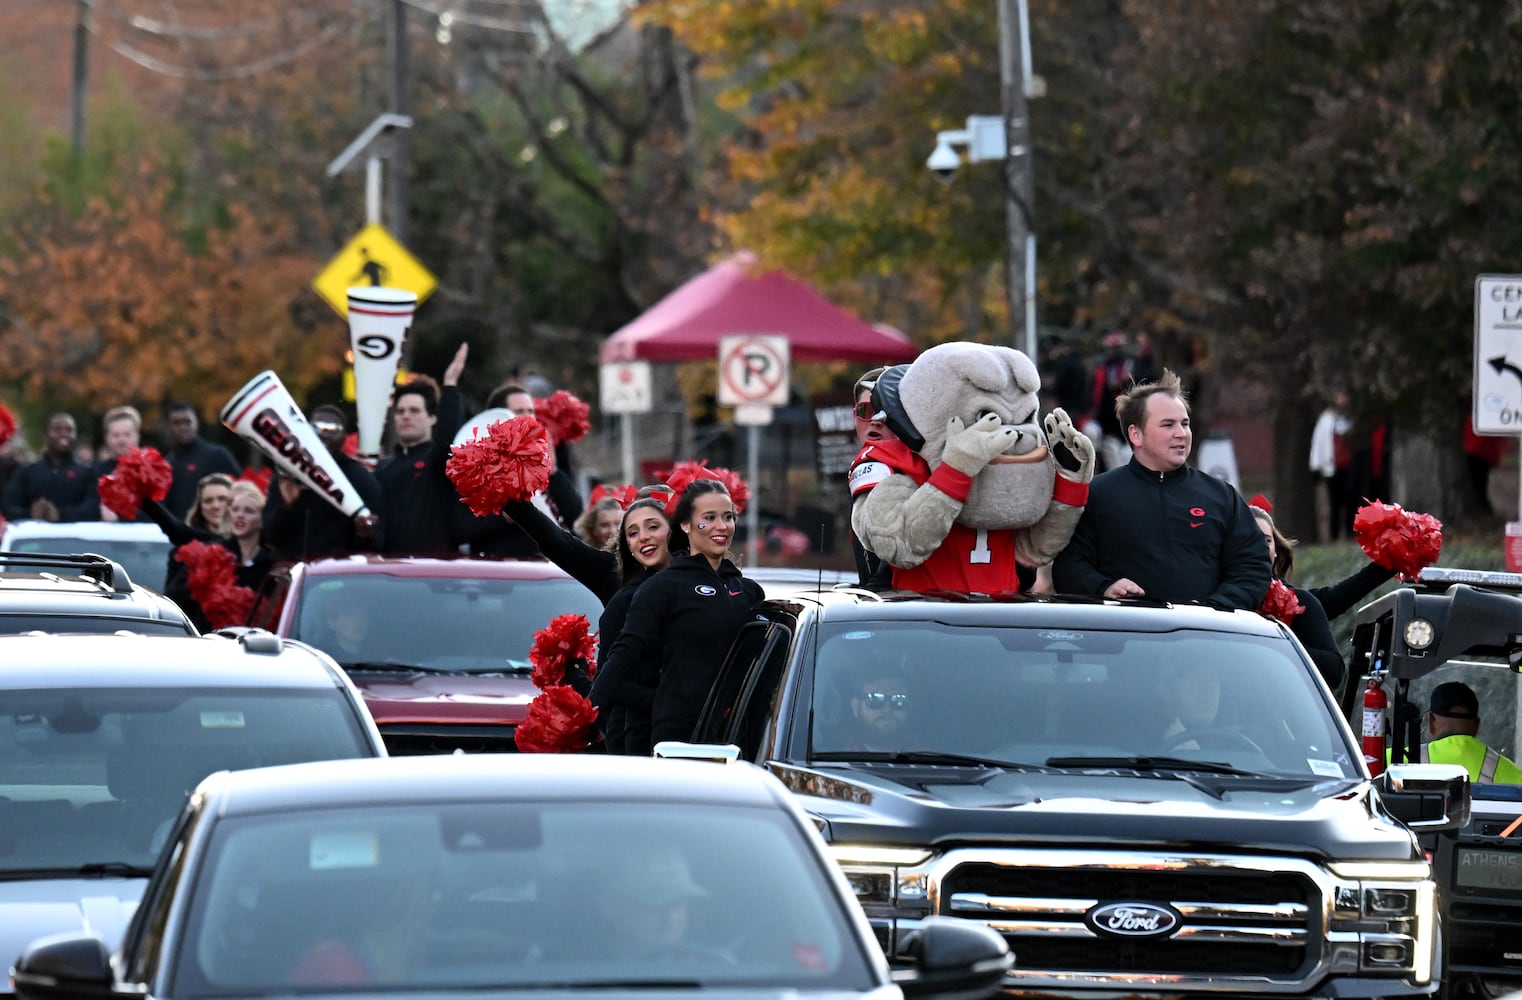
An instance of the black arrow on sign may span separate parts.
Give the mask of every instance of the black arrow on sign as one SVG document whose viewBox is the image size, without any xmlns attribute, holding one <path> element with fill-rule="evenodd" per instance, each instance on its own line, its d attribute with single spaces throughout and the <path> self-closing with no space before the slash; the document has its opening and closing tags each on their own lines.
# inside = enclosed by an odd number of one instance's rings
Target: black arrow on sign
<svg viewBox="0 0 1522 1000">
<path fill-rule="evenodd" d="M 1506 356 L 1502 355 L 1489 359 L 1489 364 L 1499 376 L 1504 371 L 1508 371 L 1522 383 L 1522 369 L 1508 362 Z"/>
</svg>

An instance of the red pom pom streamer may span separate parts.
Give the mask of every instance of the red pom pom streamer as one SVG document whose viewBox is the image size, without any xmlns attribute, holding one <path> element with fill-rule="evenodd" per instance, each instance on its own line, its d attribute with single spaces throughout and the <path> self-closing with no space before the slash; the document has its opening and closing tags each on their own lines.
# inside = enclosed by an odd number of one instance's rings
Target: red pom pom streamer
<svg viewBox="0 0 1522 1000">
<path fill-rule="evenodd" d="M 596 640 L 591 636 L 589 620 L 582 614 L 563 614 L 552 619 L 546 626 L 535 633 L 529 656 L 532 667 L 531 679 L 536 686 L 544 690 L 563 683 L 567 665 L 573 660 L 582 660 L 590 676 L 595 671 Z"/>
<path fill-rule="evenodd" d="M 1354 536 L 1370 559 L 1378 565 L 1394 571 L 1402 580 L 1415 579 L 1422 569 L 1435 563 L 1440 554 L 1442 545 L 1442 523 L 1430 514 L 1408 512 L 1398 505 L 1376 501 L 1359 508 L 1354 517 Z"/>
<path fill-rule="evenodd" d="M 547 487 L 552 468 L 551 443 L 544 426 L 532 416 L 524 415 L 492 423 L 485 434 L 455 446 L 446 464 L 446 474 L 460 494 L 463 502 L 478 516 L 497 515 L 508 500 L 526 500 Z"/>
<path fill-rule="evenodd" d="M 535 401 L 535 415 L 546 427 L 556 442 L 575 442 L 584 437 L 590 430 L 590 406 L 568 391 L 558 389 L 545 399 Z"/>
<path fill-rule="evenodd" d="M 1304 612 L 1305 608 L 1299 601 L 1292 588 L 1276 578 L 1272 583 L 1258 611 L 1262 615 L 1276 619 L 1288 625 L 1294 617 Z"/>
<path fill-rule="evenodd" d="M 0 402 L 0 447 L 8 442 L 14 435 L 17 429 L 17 423 L 13 414 L 4 404 Z"/>
<path fill-rule="evenodd" d="M 593 507 L 602 499 L 611 497 L 618 502 L 620 507 L 626 510 L 638 495 L 638 488 L 632 485 L 608 486 L 599 483 L 591 492 L 588 505 Z"/>
<path fill-rule="evenodd" d="M 103 504 L 124 521 L 135 520 L 143 499 L 164 500 L 172 481 L 172 470 L 169 464 L 156 449 L 150 447 L 134 448 L 120 457 L 113 472 L 100 478 L 98 482 L 98 491 Z"/>
<path fill-rule="evenodd" d="M 178 547 L 174 555 L 175 560 L 185 565 L 187 570 L 187 588 L 214 629 L 245 624 L 255 599 L 253 590 L 236 584 L 234 555 L 229 549 L 220 544 L 192 541 Z"/>
<path fill-rule="evenodd" d="M 515 741 L 519 751 L 541 753 L 568 753 L 584 751 L 589 747 L 592 727 L 598 716 L 598 711 L 587 698 L 566 685 L 555 685 L 545 689 L 530 703 L 526 717 L 515 730 Z"/>
</svg>

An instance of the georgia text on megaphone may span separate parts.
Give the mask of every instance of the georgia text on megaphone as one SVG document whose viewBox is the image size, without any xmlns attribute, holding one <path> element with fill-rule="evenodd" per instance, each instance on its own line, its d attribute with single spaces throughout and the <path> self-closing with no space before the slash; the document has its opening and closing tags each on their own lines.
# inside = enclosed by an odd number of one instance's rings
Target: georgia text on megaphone
<svg viewBox="0 0 1522 1000">
<path fill-rule="evenodd" d="M 348 478 L 335 464 L 320 439 L 275 373 L 268 370 L 254 377 L 223 407 L 220 416 L 223 424 L 252 443 L 277 465 L 316 491 L 346 515 L 355 516 L 365 513 L 367 508 Z"/>
</svg>

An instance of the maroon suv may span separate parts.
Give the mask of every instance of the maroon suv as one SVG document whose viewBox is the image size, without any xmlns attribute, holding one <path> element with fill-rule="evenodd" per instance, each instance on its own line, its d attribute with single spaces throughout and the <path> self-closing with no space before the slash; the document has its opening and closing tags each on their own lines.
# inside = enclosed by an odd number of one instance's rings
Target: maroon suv
<svg viewBox="0 0 1522 1000">
<path fill-rule="evenodd" d="M 351 557 L 294 564 L 275 569 L 262 588 L 249 622 L 315 646 L 335 658 L 357 685 L 392 755 L 515 750 L 513 735 L 537 690 L 530 681 L 529 653 L 535 632 L 559 614 L 584 614 L 594 626 L 603 609 L 593 594 L 548 561 Z"/>
</svg>

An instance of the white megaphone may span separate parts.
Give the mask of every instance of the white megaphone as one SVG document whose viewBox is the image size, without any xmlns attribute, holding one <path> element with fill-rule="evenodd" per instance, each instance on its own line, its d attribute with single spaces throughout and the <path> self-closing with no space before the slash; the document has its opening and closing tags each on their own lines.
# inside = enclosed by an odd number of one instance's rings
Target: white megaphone
<svg viewBox="0 0 1522 1000">
<path fill-rule="evenodd" d="M 417 295 L 409 291 L 383 286 L 349 287 L 347 295 L 354 377 L 356 413 L 357 458 L 372 467 L 379 457 L 387 410 L 389 406 L 407 333 L 417 305 Z"/>
<path fill-rule="evenodd" d="M 222 424 L 250 442 L 280 468 L 316 492 L 346 515 L 356 517 L 370 513 L 362 498 L 336 463 L 316 432 L 275 373 L 267 370 L 254 377 L 221 409 L 220 417 Z"/>
</svg>

